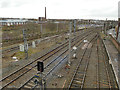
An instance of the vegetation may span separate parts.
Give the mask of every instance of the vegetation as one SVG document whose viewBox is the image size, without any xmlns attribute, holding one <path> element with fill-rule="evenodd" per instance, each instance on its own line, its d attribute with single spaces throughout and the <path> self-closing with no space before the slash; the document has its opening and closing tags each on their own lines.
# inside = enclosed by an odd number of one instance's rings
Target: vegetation
<svg viewBox="0 0 120 90">
<path fill-rule="evenodd" d="M 27 23 L 26 25 L 10 26 L 3 26 L 2 31 L 3 32 L 2 35 L 3 47 L 5 47 L 5 46 L 14 44 L 23 42 L 23 29 L 27 30 L 26 31 L 26 36 L 28 41 L 31 40 L 37 39 L 43 37 L 45 37 L 61 33 L 67 32 L 68 28 L 68 24 L 60 23 L 58 25 L 58 33 L 57 30 L 57 24 L 55 23 L 46 22 L 48 23 L 43 23 L 42 26 L 42 33 L 41 30 L 41 24 L 33 23 Z"/>
</svg>

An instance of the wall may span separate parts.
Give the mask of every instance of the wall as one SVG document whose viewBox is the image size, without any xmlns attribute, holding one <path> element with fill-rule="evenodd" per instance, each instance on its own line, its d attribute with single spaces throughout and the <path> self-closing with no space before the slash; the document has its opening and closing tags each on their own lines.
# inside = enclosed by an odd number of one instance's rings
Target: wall
<svg viewBox="0 0 120 90">
<path fill-rule="evenodd" d="M 115 38 L 114 39 L 112 35 L 108 35 L 110 36 L 110 39 L 115 46 L 120 53 L 120 43 L 118 43 L 118 42 Z"/>
</svg>

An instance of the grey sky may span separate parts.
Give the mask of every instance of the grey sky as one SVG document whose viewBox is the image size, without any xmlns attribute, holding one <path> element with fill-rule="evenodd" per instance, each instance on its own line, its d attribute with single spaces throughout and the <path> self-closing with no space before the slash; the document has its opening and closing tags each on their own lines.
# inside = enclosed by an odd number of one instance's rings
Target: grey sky
<svg viewBox="0 0 120 90">
<path fill-rule="evenodd" d="M 38 18 L 40 16 L 44 17 L 44 8 L 46 5 L 47 9 L 47 18 L 62 19 L 95 19 L 107 19 L 105 18 L 112 19 L 116 19 L 117 21 L 118 15 L 118 1 L 120 0 L 0 0 L 0 17 L 11 17 L 28 18 Z"/>
<path fill-rule="evenodd" d="M 120 2 L 119 0 L 118 7 L 118 16 L 120 19 Z"/>
</svg>

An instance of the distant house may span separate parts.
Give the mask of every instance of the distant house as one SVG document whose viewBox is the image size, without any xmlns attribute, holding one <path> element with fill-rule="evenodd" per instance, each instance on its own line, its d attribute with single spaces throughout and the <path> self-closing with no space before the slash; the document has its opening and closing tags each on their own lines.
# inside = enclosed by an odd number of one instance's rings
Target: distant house
<svg viewBox="0 0 120 90">
<path fill-rule="evenodd" d="M 5 26 L 17 25 L 21 25 L 26 24 L 26 23 L 28 20 L 15 19 L 8 19 L 4 20 L 0 20 L 0 25 Z"/>
</svg>

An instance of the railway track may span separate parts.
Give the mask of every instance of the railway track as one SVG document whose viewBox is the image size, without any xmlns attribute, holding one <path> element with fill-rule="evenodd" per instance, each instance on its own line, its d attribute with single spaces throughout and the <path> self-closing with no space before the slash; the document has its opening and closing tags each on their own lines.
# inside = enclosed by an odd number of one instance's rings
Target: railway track
<svg viewBox="0 0 120 90">
<path fill-rule="evenodd" d="M 98 70 L 99 72 L 97 77 L 100 78 L 98 80 L 98 84 L 99 86 L 97 87 L 102 88 L 109 88 L 111 90 L 111 89 L 115 89 L 116 88 L 117 90 L 118 86 L 115 80 L 114 74 L 113 74 L 111 66 L 110 66 L 108 58 L 105 52 L 106 52 L 104 46 L 103 48 L 103 43 L 101 39 L 102 38 L 98 39 L 97 46 L 97 50 L 98 54 L 97 52 L 98 56 Z"/>
<path fill-rule="evenodd" d="M 111 85 L 111 88 L 118 88 L 118 84 L 117 83 L 115 78 L 114 80 L 115 75 L 114 74 L 114 70 L 113 72 L 112 67 L 109 63 L 109 60 L 107 52 L 105 47 L 103 41 L 104 40 L 100 40 L 103 42 L 101 42 L 103 45 L 101 45 L 103 51 L 103 55 L 105 62 L 106 68 L 108 71 L 109 77 L 109 81 Z M 105 52 L 106 52 L 106 53 L 105 54 Z M 106 61 L 106 59 L 107 59 L 107 60 Z"/>
<path fill-rule="evenodd" d="M 44 69 L 45 69 L 44 74 L 45 74 L 43 78 L 46 79 L 53 70 L 56 69 L 59 65 L 64 62 L 65 63 L 65 62 L 68 62 L 66 61 L 68 56 L 68 53 L 65 54 L 66 51 L 68 51 L 68 49 L 63 52 L 64 53 L 62 57 L 61 54 L 50 62 L 49 64 L 50 65 L 49 68 L 46 69 L 46 68 L 48 65 L 47 66 L 46 65 Z M 34 84 L 34 76 L 30 79 L 28 81 L 27 80 L 25 84 L 21 86 L 20 89 L 24 89 L 24 88 L 36 88 L 38 86 Z M 80 41 L 78 45 L 78 41 L 76 45 L 78 47 L 80 44 L 83 43 L 83 40 Z M 54 64 L 50 64 L 51 62 L 55 61 Z M 73 47 L 75 44 L 73 44 Z M 61 56 L 60 58 L 59 56 Z M 84 38 L 85 39 L 86 37 Z M 53 68 L 51 69 L 51 68 Z M 92 34 L 93 35 L 93 34 Z M 55 60 L 56 60 L 56 61 Z"/>
<path fill-rule="evenodd" d="M 69 42 L 65 42 L 65 43 L 56 48 L 49 52 L 37 59 L 32 62 L 31 62 L 18 70 L 3 78 L 0 82 L 4 83 L 3 84 L 3 85 L 2 89 L 10 85 L 11 84 L 16 82 L 16 80 L 17 80 L 27 73 L 29 74 L 30 71 L 36 67 L 36 61 L 40 60 L 41 58 L 43 62 L 44 61 L 45 61 L 52 56 L 61 50 L 68 45 L 67 43 Z M 84 38 L 85 38 L 85 36 L 81 37 Z M 76 41 L 75 39 L 74 41 Z"/>
<path fill-rule="evenodd" d="M 4 53 L 8 53 L 19 49 L 19 46 L 15 46 L 10 48 L 4 49 L 1 51 Z M 47 39 L 59 37 L 60 36 L 56 35 L 51 37 L 47 37 L 43 39 L 40 40 L 42 41 L 49 40 Z M 29 41 L 28 46 L 31 46 L 33 44 L 30 42 Z M 81 30 L 83 30 L 82 28 Z M 37 43 L 36 41 L 35 43 Z M 78 31 L 79 33 L 79 30 Z"/>
<path fill-rule="evenodd" d="M 107 68 L 105 63 L 104 54 L 102 51 L 100 41 L 98 38 L 97 43 L 97 48 L 98 62 L 98 76 L 97 74 L 98 82 L 98 87 L 101 88 L 111 88 L 110 80 Z M 103 79 L 104 81 L 105 82 L 102 81 Z M 103 63 L 102 64 L 102 62 L 103 62 Z M 103 73 L 104 72 L 106 73 Z"/>
<path fill-rule="evenodd" d="M 3 54 L 6 53 L 8 53 L 19 49 L 19 46 L 15 46 L 10 48 L 4 49 L 2 50 Z M 51 37 L 47 37 L 45 38 L 40 40 L 40 41 L 44 41 L 50 39 L 51 38 L 55 38 L 59 36 L 57 35 Z M 28 46 L 31 46 L 33 44 L 30 42 L 29 41 Z M 37 44 L 37 41 L 34 42 Z"/>
<path fill-rule="evenodd" d="M 80 59 L 79 63 L 76 68 L 73 75 L 68 87 L 68 89 L 77 88 L 81 89 L 90 88 L 96 88 L 100 89 L 107 88 L 111 90 L 112 89 L 118 89 L 117 84 L 115 80 L 114 73 L 113 75 L 112 69 L 109 63 L 108 58 L 106 55 L 106 53 L 102 42 L 100 41 L 102 41 L 99 36 L 100 35 L 96 36 L 97 37 L 93 39 L 95 40 L 90 41 L 94 43 L 91 47 L 90 49 L 86 49 L 83 54 L 81 58 Z M 93 54 L 96 56 L 94 56 L 94 61 L 93 58 L 92 59 Z M 92 53 L 92 57 L 91 55 L 91 52 Z M 93 53 L 93 52 L 94 50 L 94 53 Z M 94 70 L 91 70 L 92 69 Z"/>
<path fill-rule="evenodd" d="M 92 48 L 92 47 L 91 45 L 91 49 L 88 49 L 86 48 L 83 53 L 81 58 L 80 59 L 78 64 L 75 70 L 69 85 L 68 88 L 68 89 L 75 88 L 83 88 L 84 83 L 86 75 L 87 70 L 89 63 L 89 59 L 91 54 Z M 93 42 L 98 36 L 97 35 L 93 38 L 92 39 L 87 46 L 87 48 L 90 44 L 90 42 Z"/>
</svg>

